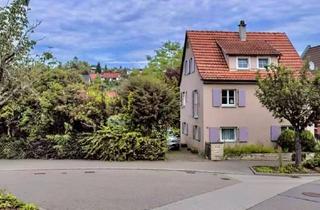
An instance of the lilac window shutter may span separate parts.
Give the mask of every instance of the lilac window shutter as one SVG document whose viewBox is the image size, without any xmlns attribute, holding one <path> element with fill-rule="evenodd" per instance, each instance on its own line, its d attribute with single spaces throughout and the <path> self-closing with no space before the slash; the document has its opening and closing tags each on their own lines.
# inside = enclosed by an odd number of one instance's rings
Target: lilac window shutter
<svg viewBox="0 0 320 210">
<path fill-rule="evenodd" d="M 239 130 L 239 141 L 242 142 L 247 142 L 248 140 L 248 128 L 246 127 L 240 127 Z"/>
<path fill-rule="evenodd" d="M 238 100 L 239 104 L 238 102 L 239 107 L 245 107 L 246 105 L 246 91 L 242 89 L 240 89 L 239 92 L 239 102 Z"/>
<path fill-rule="evenodd" d="M 219 128 L 216 128 L 212 127 L 210 128 L 209 129 L 209 141 L 212 142 L 219 142 L 220 137 L 219 136 Z"/>
<path fill-rule="evenodd" d="M 277 141 L 277 140 L 281 133 L 281 127 L 279 126 L 271 126 L 271 141 Z"/>
<path fill-rule="evenodd" d="M 213 107 L 220 107 L 221 105 L 221 89 L 213 89 L 212 93 L 212 97 Z"/>
</svg>

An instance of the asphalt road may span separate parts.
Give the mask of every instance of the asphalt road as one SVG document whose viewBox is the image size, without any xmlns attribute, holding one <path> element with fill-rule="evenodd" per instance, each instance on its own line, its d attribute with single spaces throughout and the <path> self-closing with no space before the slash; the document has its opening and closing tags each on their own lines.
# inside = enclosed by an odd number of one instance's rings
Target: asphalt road
<svg viewBox="0 0 320 210">
<path fill-rule="evenodd" d="M 24 201 L 36 203 L 43 208 L 49 210 L 108 210 L 137 210 L 150 209 L 173 203 L 191 197 L 229 186 L 238 183 L 235 179 L 231 179 L 224 175 L 217 175 L 210 173 L 202 173 L 190 171 L 185 172 L 173 171 L 133 170 L 48 170 L 40 171 L 29 170 L 25 171 L 0 171 L 0 188 L 4 189 L 15 194 Z"/>
</svg>

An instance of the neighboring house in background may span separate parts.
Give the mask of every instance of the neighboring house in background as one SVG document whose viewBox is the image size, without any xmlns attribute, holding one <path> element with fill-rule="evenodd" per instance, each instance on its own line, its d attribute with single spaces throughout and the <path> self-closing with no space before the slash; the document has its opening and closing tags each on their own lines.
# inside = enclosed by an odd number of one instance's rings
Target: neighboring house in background
<svg viewBox="0 0 320 210">
<path fill-rule="evenodd" d="M 119 81 L 121 78 L 121 73 L 117 72 L 104 72 L 100 74 L 96 73 L 85 74 L 81 75 L 84 82 L 88 84 L 92 82 L 99 77 L 101 80 L 114 81 Z"/>
<path fill-rule="evenodd" d="M 312 45 L 308 45 L 305 49 L 301 56 L 304 61 L 308 62 L 309 66 L 309 68 L 312 72 L 313 71 L 317 69 L 320 69 L 320 45 L 312 47 L 310 46 Z"/>
<path fill-rule="evenodd" d="M 255 94 L 257 88 L 256 81 L 256 74 L 258 70 L 265 71 L 265 67 L 271 63 L 284 65 L 294 70 L 300 69 L 303 64 L 301 59 L 285 33 L 261 32 L 246 32 L 246 24 L 241 20 L 239 27 L 239 32 L 207 31 L 186 31 L 180 80 L 181 106 L 181 143 L 200 152 L 205 151 L 205 142 L 224 142 L 231 145 L 236 143 L 251 144 L 262 144 L 268 146 L 274 145 L 282 130 L 287 128 L 291 125 L 286 120 L 280 123 L 259 101 Z"/>
<path fill-rule="evenodd" d="M 310 46 L 312 45 L 308 45 L 305 49 L 301 56 L 304 61 L 307 62 L 311 71 L 316 71 L 314 70 L 320 69 L 320 45 L 312 47 Z M 320 138 L 320 121 L 319 121 L 315 123 L 315 135 L 319 140 Z"/>
<path fill-rule="evenodd" d="M 104 72 L 100 74 L 101 78 L 101 79 L 111 81 L 116 81 L 120 80 L 121 76 L 121 73 L 117 72 Z"/>
</svg>

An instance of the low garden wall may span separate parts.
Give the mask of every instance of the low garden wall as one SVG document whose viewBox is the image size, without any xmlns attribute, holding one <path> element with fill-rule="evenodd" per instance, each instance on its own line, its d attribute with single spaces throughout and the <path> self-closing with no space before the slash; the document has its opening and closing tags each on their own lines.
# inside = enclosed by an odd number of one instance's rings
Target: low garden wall
<svg viewBox="0 0 320 210">
<path fill-rule="evenodd" d="M 265 152 L 260 153 L 258 152 L 254 152 L 246 154 L 227 153 L 227 154 L 224 152 L 225 148 L 223 143 L 207 143 L 205 149 L 205 153 L 207 158 L 211 160 L 238 160 L 259 161 L 275 161 L 279 160 L 279 153 L 278 153 L 273 150 L 272 151 L 268 149 L 261 149 L 260 147 L 260 150 Z M 294 153 L 281 153 L 282 160 L 285 161 L 293 161 L 294 159 Z M 303 159 L 306 160 L 312 159 L 314 157 L 315 153 L 303 153 Z"/>
</svg>

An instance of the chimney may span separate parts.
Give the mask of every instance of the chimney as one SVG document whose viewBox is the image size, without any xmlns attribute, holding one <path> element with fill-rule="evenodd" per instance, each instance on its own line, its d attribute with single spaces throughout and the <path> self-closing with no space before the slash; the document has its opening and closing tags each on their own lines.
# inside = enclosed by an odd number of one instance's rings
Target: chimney
<svg viewBox="0 0 320 210">
<path fill-rule="evenodd" d="M 246 25 L 244 20 L 241 20 L 239 26 L 238 24 L 239 28 L 239 32 L 240 40 L 242 41 L 246 41 Z"/>
</svg>

